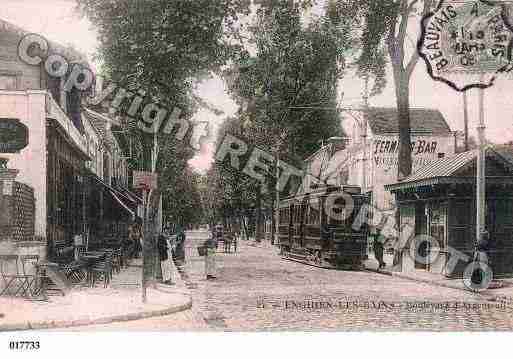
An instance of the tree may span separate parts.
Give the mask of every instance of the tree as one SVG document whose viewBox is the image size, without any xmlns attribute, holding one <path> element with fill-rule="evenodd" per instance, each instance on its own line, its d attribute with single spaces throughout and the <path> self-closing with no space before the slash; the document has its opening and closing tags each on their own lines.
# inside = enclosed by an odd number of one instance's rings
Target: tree
<svg viewBox="0 0 513 359">
<path fill-rule="evenodd" d="M 461 131 L 457 131 L 456 134 L 456 151 L 454 152 L 458 153 L 465 152 L 464 133 Z M 474 150 L 478 148 L 479 146 L 478 142 L 475 137 L 471 135 L 471 136 L 468 137 L 468 150 Z M 491 141 L 485 138 L 485 145 L 494 145 L 496 144 Z"/>
<path fill-rule="evenodd" d="M 212 209 L 211 218 L 211 223 L 221 222 L 231 224 L 234 222 L 244 231 L 246 238 L 249 238 L 249 230 L 246 224 L 251 217 L 248 210 L 257 208 L 257 202 L 258 184 L 251 178 L 242 173 L 241 169 L 236 169 L 227 163 L 216 162 L 208 174 L 209 199 L 210 203 L 209 207 Z M 225 135 L 229 134 L 245 140 L 247 143 L 252 144 L 246 134 L 252 134 L 245 127 L 242 121 L 236 117 L 226 118 L 218 132 L 218 136 L 217 145 L 220 145 Z"/>
<path fill-rule="evenodd" d="M 262 6 L 257 11 L 255 21 L 249 28 L 249 41 L 256 51 L 255 55 L 245 54 L 236 65 L 225 72 L 230 94 L 241 107 L 241 118 L 252 128 L 260 146 L 270 150 L 280 141 L 286 144 L 281 153 L 290 161 L 300 167 L 302 160 L 316 150 L 320 140 L 342 134 L 337 108 L 337 82 L 342 76 L 344 68 L 344 52 L 347 46 L 344 33 L 350 31 L 340 24 L 333 24 L 328 16 L 313 19 L 306 25 L 302 20 L 302 10 L 308 3 L 280 1 L 272 2 L 272 6 Z"/>
<path fill-rule="evenodd" d="M 180 176 L 183 180 L 176 181 L 163 190 L 163 210 L 165 219 L 174 224 L 180 224 L 181 226 L 198 225 L 204 223 L 204 212 L 201 195 L 201 190 L 202 176 L 187 167 L 184 171 L 184 176 Z"/>
<path fill-rule="evenodd" d="M 102 63 L 102 72 L 105 78 L 134 93 L 142 91 L 145 103 L 156 103 L 170 110 L 180 108 L 182 118 L 191 119 L 199 105 L 205 107 L 205 103 L 193 94 L 196 82 L 219 70 L 241 50 L 237 17 L 249 13 L 249 3 L 243 0 L 199 0 L 182 2 L 162 0 L 129 1 L 123 0 L 76 0 L 79 11 L 89 18 L 98 31 L 99 52 L 98 56 Z M 159 174 L 159 188 L 181 187 L 187 162 L 195 153 L 183 143 L 188 143 L 187 138 L 180 144 L 174 137 L 174 133 L 168 134 L 159 131 L 156 137 L 158 151 L 155 147 L 154 135 L 139 131 L 136 124 L 142 114 L 126 116 L 130 101 L 126 101 L 118 108 L 124 123 L 122 134 L 118 136 L 126 150 L 126 154 L 132 154 L 131 169 L 150 170 L 156 169 Z M 151 152 L 158 156 L 151 167 Z M 155 191 L 154 196 L 159 197 L 161 191 Z"/>
<path fill-rule="evenodd" d="M 128 90 L 142 95 L 146 103 L 159 104 L 170 111 L 180 109 L 182 118 L 190 119 L 201 102 L 198 102 L 193 92 L 195 84 L 201 79 L 213 72 L 219 71 L 241 48 L 238 39 L 238 15 L 249 13 L 249 2 L 244 0 L 205 0 L 183 1 L 153 0 L 138 1 L 116 0 L 76 0 L 78 10 L 88 17 L 98 31 L 99 57 L 102 61 L 102 72 L 107 79 Z M 139 130 L 135 125 L 141 117 L 141 112 L 127 116 L 129 104 L 127 100 L 118 108 L 118 115 L 122 118 L 124 125 L 122 129 L 114 129 L 125 133 L 125 154 L 133 154 L 132 169 L 149 170 L 158 173 L 158 189 L 150 192 L 148 217 L 152 225 L 145 225 L 144 237 L 151 239 L 145 242 L 145 253 L 149 253 L 155 242 L 157 227 L 155 222 L 159 202 L 163 189 L 165 199 L 178 201 L 175 205 L 182 210 L 184 219 L 190 208 L 189 204 L 169 195 L 186 184 L 184 172 L 193 152 L 174 138 L 174 133 L 167 134 L 157 128 L 150 134 Z M 151 273 L 151 261 L 145 261 L 144 273 Z M 144 288 L 143 301 L 146 297 Z"/>
<path fill-rule="evenodd" d="M 349 18 L 354 19 L 354 25 L 358 32 L 360 52 L 357 58 L 358 74 L 362 77 L 372 75 L 375 79 L 372 95 L 380 93 L 386 85 L 386 65 L 391 64 L 395 89 L 396 103 L 398 111 L 399 135 L 399 146 L 398 179 L 403 179 L 411 174 L 412 168 L 410 131 L 410 82 L 413 71 L 419 60 L 419 54 L 415 49 L 416 40 L 409 37 L 412 27 L 420 23 L 420 18 L 428 13 L 433 4 L 433 0 L 332 0 L 328 6 L 333 16 L 339 18 Z M 415 16 L 419 19 L 414 21 Z"/>
<path fill-rule="evenodd" d="M 291 164 L 301 167 L 305 158 L 317 149 L 321 140 L 343 134 L 337 110 L 337 83 L 344 71 L 344 51 L 347 46 L 344 33 L 350 31 L 344 27 L 345 20 L 334 24 L 326 14 L 307 23 L 302 20 L 302 11 L 311 5 L 309 1 L 269 1 L 258 8 L 254 21 L 248 28 L 249 45 L 255 51 L 242 53 L 238 62 L 225 71 L 225 77 L 230 93 L 240 108 L 235 118 L 227 120 L 226 127 L 219 135 L 221 139 L 225 130 L 242 135 L 250 146 L 256 146 Z M 238 197 L 236 201 L 238 210 L 250 206 L 256 210 L 257 241 L 261 232 L 262 207 L 271 206 L 275 201 L 276 168 L 266 174 L 268 182 L 261 186 L 252 179 L 242 187 L 233 187 Z M 232 178 L 239 184 L 242 173 L 227 174 L 232 170 L 221 164 L 216 164 L 215 169 L 223 174 L 225 187 L 232 183 L 224 178 Z M 243 199 L 255 202 L 239 204 L 240 198 L 252 191 L 255 198 L 248 196 Z"/>
</svg>

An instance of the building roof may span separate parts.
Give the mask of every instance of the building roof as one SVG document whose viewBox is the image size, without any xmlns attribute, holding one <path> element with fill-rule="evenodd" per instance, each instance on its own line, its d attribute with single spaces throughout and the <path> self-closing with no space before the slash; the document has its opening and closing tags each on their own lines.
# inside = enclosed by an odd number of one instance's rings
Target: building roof
<svg viewBox="0 0 513 359">
<path fill-rule="evenodd" d="M 493 149 L 498 153 L 505 159 L 512 163 L 513 163 L 513 144 L 505 144 L 503 145 L 495 145 L 494 144 Z"/>
<path fill-rule="evenodd" d="M 427 165 L 422 167 L 402 181 L 394 184 L 385 185 L 385 190 L 393 190 L 442 183 L 448 183 L 449 178 L 462 177 L 461 175 L 465 170 L 474 165 L 475 161 L 477 160 L 478 150 L 472 150 L 466 152 L 460 153 L 453 156 L 437 160 Z M 511 172 L 511 179 L 513 179 L 513 150 L 497 149 L 489 145 L 486 150 L 486 158 L 494 158 L 502 162 Z M 473 181 L 475 181 L 475 177 L 467 177 Z M 503 154 L 507 154 L 512 157 L 507 157 Z"/>
<path fill-rule="evenodd" d="M 326 180 L 329 180 L 338 175 L 340 171 L 347 167 L 351 165 L 350 161 L 355 158 L 353 157 L 364 148 L 361 143 L 357 143 L 344 149 L 345 150 L 338 151 L 330 158 L 326 169 L 323 174 L 323 178 Z"/>
<path fill-rule="evenodd" d="M 47 39 L 49 46 L 49 54 L 58 54 L 66 58 L 70 62 L 79 63 L 85 66 L 90 67 L 88 63 L 85 55 L 78 51 L 68 46 L 69 47 L 64 46 L 53 41 Z M 0 18 L 0 31 L 6 34 L 12 34 L 12 35 L 20 38 L 30 33 L 30 32 Z"/>
<path fill-rule="evenodd" d="M 440 111 L 433 109 L 410 108 L 410 113 L 411 131 L 414 133 L 437 134 L 452 134 L 451 130 Z M 363 114 L 373 134 L 378 134 L 399 133 L 398 114 L 397 108 L 387 108 L 371 107 L 367 109 L 360 109 L 355 111 Z"/>
<path fill-rule="evenodd" d="M 401 182 L 410 182 L 426 178 L 443 177 L 448 177 L 454 175 L 468 165 L 472 163 L 477 156 L 478 150 L 473 150 L 454 155 L 454 156 L 436 160 L 429 164 L 422 167 Z"/>
</svg>

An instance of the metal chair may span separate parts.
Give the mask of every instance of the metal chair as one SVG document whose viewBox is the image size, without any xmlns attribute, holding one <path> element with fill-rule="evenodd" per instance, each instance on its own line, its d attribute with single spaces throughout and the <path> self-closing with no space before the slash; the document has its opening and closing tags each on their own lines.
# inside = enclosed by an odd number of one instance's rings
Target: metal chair
<svg viewBox="0 0 513 359">
<path fill-rule="evenodd" d="M 21 279 L 18 274 L 19 273 L 18 264 L 18 255 L 0 255 L 0 274 L 2 278 L 3 284 L 3 288 L 0 295 L 5 295 L 12 294 L 12 291 L 18 292 L 21 285 L 20 281 Z M 13 267 L 14 264 L 15 271 L 9 271 L 9 267 Z"/>
<path fill-rule="evenodd" d="M 36 265 L 39 261 L 39 255 L 19 255 L 19 262 L 21 262 L 22 270 L 21 274 L 24 278 L 24 287 L 23 292 L 31 297 L 37 297 L 42 295 L 46 299 L 46 295 L 43 291 L 42 278 L 40 274 Z M 35 274 L 29 274 L 27 266 L 31 263 Z"/>
<path fill-rule="evenodd" d="M 42 286 L 37 281 L 41 279 L 37 272 L 34 274 L 27 274 L 27 262 L 32 261 L 38 262 L 40 256 L 34 255 L 24 255 L 20 256 L 16 255 L 0 255 L 0 274 L 2 278 L 4 286 L 0 294 L 1 295 L 7 295 L 31 298 L 39 296 L 42 292 Z"/>
<path fill-rule="evenodd" d="M 113 252 L 107 252 L 104 259 L 96 263 L 92 266 L 90 270 L 92 277 L 92 287 L 94 287 L 98 276 L 102 276 L 104 281 L 104 288 L 108 288 L 107 287 L 110 283 L 112 276 L 112 264 Z"/>
<path fill-rule="evenodd" d="M 123 256 L 122 249 L 120 248 L 118 248 L 113 251 L 112 266 L 114 272 L 118 274 L 120 273 L 122 265 L 123 260 L 122 257 Z"/>
<path fill-rule="evenodd" d="M 232 238 L 232 233 L 230 232 L 225 232 L 224 237 L 224 253 L 231 253 Z"/>
<path fill-rule="evenodd" d="M 59 265 L 59 269 L 65 274 L 66 278 L 72 282 L 73 284 L 77 284 L 83 281 L 85 277 L 85 274 L 83 270 L 84 264 L 81 259 L 85 252 L 85 246 L 75 246 L 73 250 L 73 258 L 68 257 L 63 257 L 62 260 L 58 261 Z"/>
</svg>

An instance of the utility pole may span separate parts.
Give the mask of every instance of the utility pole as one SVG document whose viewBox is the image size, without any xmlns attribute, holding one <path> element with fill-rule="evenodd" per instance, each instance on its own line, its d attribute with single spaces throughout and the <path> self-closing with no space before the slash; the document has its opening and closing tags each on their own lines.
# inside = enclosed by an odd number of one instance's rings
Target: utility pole
<svg viewBox="0 0 513 359">
<path fill-rule="evenodd" d="M 279 165 L 280 161 L 279 157 L 280 145 L 281 139 L 280 139 L 277 146 L 276 153 L 276 168 L 275 195 L 275 199 L 276 203 L 275 210 L 275 237 L 272 244 L 279 244 L 279 236 L 280 214 L 280 203 L 279 180 Z"/>
<path fill-rule="evenodd" d="M 480 88 L 479 90 L 479 123 L 477 128 L 479 140 L 479 146 L 477 159 L 476 198 L 476 207 L 477 211 L 476 216 L 476 243 L 480 238 L 482 233 L 484 232 L 486 223 L 485 224 L 486 192 L 486 179 L 485 175 L 486 159 L 485 129 L 484 118 L 484 89 Z"/>
<path fill-rule="evenodd" d="M 161 195 L 159 197 L 156 208 L 153 208 L 154 213 L 157 216 L 153 216 L 154 220 L 153 224 L 152 237 L 152 254 L 154 263 L 154 270 L 153 287 L 156 288 L 156 278 L 162 275 L 161 270 L 160 261 L 158 257 L 158 253 L 156 243 L 156 235 L 159 235 L 161 230 L 161 211 L 160 213 L 161 205 Z M 153 142 L 152 165 L 152 173 L 156 173 L 158 154 L 159 154 L 158 139 L 158 127 L 156 126 L 153 133 Z"/>
<path fill-rule="evenodd" d="M 255 241 L 260 244 L 262 237 L 262 213 L 261 209 L 262 203 L 261 196 L 262 198 L 262 189 L 263 185 L 257 185 L 256 202 L 256 216 L 255 237 Z"/>
<path fill-rule="evenodd" d="M 143 234 L 142 267 L 142 302 L 145 303 L 147 302 L 147 275 L 146 271 L 147 263 L 147 257 L 146 259 L 148 241 L 147 243 L 148 223 L 147 209 L 148 199 L 148 193 L 147 189 L 143 189 Z"/>
<path fill-rule="evenodd" d="M 469 151 L 468 132 L 468 104 L 467 93 L 465 90 L 463 93 L 464 118 L 464 145 L 465 151 Z"/>
<path fill-rule="evenodd" d="M 364 195 L 367 191 L 367 183 L 366 179 L 367 173 L 366 169 L 367 163 L 367 118 L 364 113 L 363 122 L 360 127 L 361 127 L 361 133 L 363 150 L 362 161 L 362 191 Z M 369 96 L 369 78 L 368 74 L 365 78 L 365 84 L 363 96 L 364 104 L 364 111 L 367 111 L 369 108 L 369 102 L 368 104 Z"/>
</svg>

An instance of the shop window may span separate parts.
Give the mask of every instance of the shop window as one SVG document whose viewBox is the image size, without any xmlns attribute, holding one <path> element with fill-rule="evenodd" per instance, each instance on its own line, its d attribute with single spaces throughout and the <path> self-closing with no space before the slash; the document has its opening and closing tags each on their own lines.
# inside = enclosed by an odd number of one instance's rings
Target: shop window
<svg viewBox="0 0 513 359">
<path fill-rule="evenodd" d="M 109 168 L 110 160 L 107 154 L 105 153 L 103 157 L 103 178 L 106 183 L 110 185 L 110 173 Z"/>
<path fill-rule="evenodd" d="M 440 248 L 443 249 L 446 247 L 446 235 L 447 237 L 446 229 L 447 203 L 432 203 L 431 207 L 430 220 L 430 232 L 431 236 L 437 239 L 439 243 Z"/>
<path fill-rule="evenodd" d="M 285 208 L 280 211 L 280 224 L 285 225 L 289 223 L 289 212 L 287 208 Z"/>
<path fill-rule="evenodd" d="M 311 224 L 318 224 L 319 222 L 319 210 L 314 207 L 319 205 L 317 204 L 319 203 L 311 203 L 311 205 L 309 211 L 309 216 L 308 223 Z"/>
<path fill-rule="evenodd" d="M 453 201 L 451 212 L 452 212 L 451 219 L 452 225 L 461 226 L 467 226 L 472 224 L 473 220 L 473 210 L 474 206 L 471 200 L 463 200 L 459 201 Z"/>
</svg>

